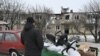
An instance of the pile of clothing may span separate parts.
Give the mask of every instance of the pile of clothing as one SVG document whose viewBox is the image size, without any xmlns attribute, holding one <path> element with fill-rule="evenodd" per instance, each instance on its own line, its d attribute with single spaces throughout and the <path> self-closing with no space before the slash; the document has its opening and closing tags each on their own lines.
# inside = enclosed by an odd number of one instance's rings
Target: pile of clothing
<svg viewBox="0 0 100 56">
<path fill-rule="evenodd" d="M 81 43 L 78 49 L 78 51 L 81 55 L 82 56 L 94 56 L 96 55 L 92 52 L 91 51 L 90 46 L 86 43 Z"/>
</svg>

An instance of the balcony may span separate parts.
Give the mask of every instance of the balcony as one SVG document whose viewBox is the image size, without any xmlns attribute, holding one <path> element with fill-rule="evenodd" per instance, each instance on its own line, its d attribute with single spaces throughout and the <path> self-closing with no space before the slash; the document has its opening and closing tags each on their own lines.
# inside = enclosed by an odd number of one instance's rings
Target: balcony
<svg viewBox="0 0 100 56">
<path fill-rule="evenodd" d="M 62 19 L 61 22 L 61 24 L 73 24 L 71 23 L 75 20 L 70 19 L 68 20 Z"/>
</svg>

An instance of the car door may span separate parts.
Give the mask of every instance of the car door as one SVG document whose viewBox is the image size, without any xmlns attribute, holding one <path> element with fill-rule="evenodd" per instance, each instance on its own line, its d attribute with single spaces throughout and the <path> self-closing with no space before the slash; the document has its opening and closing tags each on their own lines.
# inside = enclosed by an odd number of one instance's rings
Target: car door
<svg viewBox="0 0 100 56">
<path fill-rule="evenodd" d="M 16 47 L 13 45 L 18 45 L 16 44 L 17 40 L 17 39 L 14 33 L 5 33 L 4 40 L 3 44 L 4 44 L 2 48 L 4 53 L 8 53 L 9 49 Z"/>
<path fill-rule="evenodd" d="M 4 33 L 0 32 L 0 53 L 4 52 L 3 51 L 2 46 L 3 48 L 4 42 Z"/>
</svg>

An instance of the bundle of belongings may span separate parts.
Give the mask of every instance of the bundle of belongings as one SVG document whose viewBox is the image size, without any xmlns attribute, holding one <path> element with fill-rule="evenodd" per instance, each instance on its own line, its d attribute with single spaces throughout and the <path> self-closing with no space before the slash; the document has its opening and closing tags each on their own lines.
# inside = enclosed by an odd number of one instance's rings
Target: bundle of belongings
<svg viewBox="0 0 100 56">
<path fill-rule="evenodd" d="M 63 40 L 62 45 L 61 43 L 59 44 L 58 45 L 59 39 L 57 43 L 56 41 L 56 37 L 52 35 L 48 34 L 45 36 L 47 36 L 48 42 L 44 42 L 44 46 L 47 50 L 51 51 L 56 52 L 63 55 L 64 56 L 96 56 L 94 55 L 89 51 L 89 47 L 88 44 L 84 44 L 80 45 L 77 49 L 76 44 L 78 40 L 78 38 L 73 37 L 75 38 L 70 40 L 72 41 L 69 41 Z M 63 37 L 62 39 L 64 39 Z M 65 36 L 64 35 L 64 37 L 65 37 Z"/>
<path fill-rule="evenodd" d="M 78 51 L 81 55 L 82 56 L 95 56 L 95 55 L 92 51 L 91 53 L 90 46 L 86 43 L 81 43 L 78 49 Z"/>
</svg>

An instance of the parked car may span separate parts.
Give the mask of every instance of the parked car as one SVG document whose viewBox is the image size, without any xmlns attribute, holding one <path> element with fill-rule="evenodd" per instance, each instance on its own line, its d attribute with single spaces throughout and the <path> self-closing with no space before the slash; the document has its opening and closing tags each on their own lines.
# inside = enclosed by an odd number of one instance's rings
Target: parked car
<svg viewBox="0 0 100 56">
<path fill-rule="evenodd" d="M 0 31 L 0 53 L 5 54 L 9 55 L 8 54 L 11 56 L 20 56 L 22 53 L 23 55 L 24 47 L 21 42 L 20 39 L 20 31 Z"/>
</svg>

